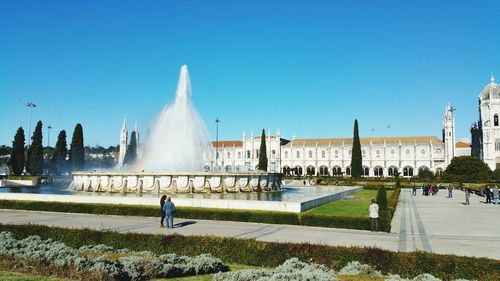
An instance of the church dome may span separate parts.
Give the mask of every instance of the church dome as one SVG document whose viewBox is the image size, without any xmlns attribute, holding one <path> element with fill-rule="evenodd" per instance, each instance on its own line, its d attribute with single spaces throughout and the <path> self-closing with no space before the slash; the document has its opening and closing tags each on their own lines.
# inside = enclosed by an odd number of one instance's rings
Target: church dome
<svg viewBox="0 0 500 281">
<path fill-rule="evenodd" d="M 491 97 L 496 98 L 500 98 L 500 87 L 499 85 L 495 83 L 495 79 L 493 75 L 492 74 L 490 80 L 491 82 L 487 85 L 486 85 L 480 95 L 480 99 L 484 100 L 485 99 L 490 99 Z"/>
</svg>

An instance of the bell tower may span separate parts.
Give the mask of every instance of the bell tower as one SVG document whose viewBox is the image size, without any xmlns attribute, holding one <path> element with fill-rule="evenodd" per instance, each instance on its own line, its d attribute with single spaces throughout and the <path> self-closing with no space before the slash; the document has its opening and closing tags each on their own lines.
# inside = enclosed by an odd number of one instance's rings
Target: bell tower
<svg viewBox="0 0 500 281">
<path fill-rule="evenodd" d="M 119 153 L 118 164 L 119 166 L 123 166 L 126 152 L 128 141 L 128 131 L 126 127 L 126 119 L 124 119 L 121 130 L 120 135 L 120 142 Z"/>
</svg>

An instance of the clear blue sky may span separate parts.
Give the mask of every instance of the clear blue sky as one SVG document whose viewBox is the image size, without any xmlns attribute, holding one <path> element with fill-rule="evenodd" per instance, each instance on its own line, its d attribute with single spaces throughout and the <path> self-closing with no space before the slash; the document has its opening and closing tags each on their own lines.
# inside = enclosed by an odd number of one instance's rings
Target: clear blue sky
<svg viewBox="0 0 500 281">
<path fill-rule="evenodd" d="M 76 122 L 83 124 L 86 145 L 117 145 L 122 120 L 126 116 L 130 129 L 136 119 L 144 136 L 146 128 L 165 104 L 173 101 L 180 65 L 187 64 L 190 70 L 195 105 L 204 119 L 211 136 L 215 138 L 215 118 L 220 117 L 220 139 L 240 139 L 243 130 L 258 132 L 263 128 L 274 130 L 278 127 L 288 139 L 294 132 L 298 138 L 351 137 L 354 117 L 359 119 L 361 136 L 387 136 L 440 135 L 441 123 L 448 101 L 456 108 L 457 138 L 469 137 L 470 124 L 478 119 L 477 98 L 493 71 L 500 78 L 500 1 L 185 1 L 17 1 L 2 1 L 0 9 L 0 144 L 11 144 L 16 128 L 21 126 L 28 132 L 28 110 L 25 104 L 31 100 L 39 106 L 33 111 L 33 127 L 37 120 L 44 121 L 44 146 L 47 141 L 47 124 L 52 125 L 51 142 L 54 146 L 57 133 L 65 128 L 70 139 Z"/>
</svg>

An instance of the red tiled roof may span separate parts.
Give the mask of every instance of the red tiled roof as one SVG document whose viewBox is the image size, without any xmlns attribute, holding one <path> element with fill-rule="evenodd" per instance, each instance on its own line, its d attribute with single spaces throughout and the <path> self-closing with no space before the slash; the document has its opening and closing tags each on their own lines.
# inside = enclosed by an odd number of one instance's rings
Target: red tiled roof
<svg viewBox="0 0 500 281">
<path fill-rule="evenodd" d="M 243 141 L 218 141 L 218 147 L 234 147 L 232 146 L 241 147 L 243 145 L 242 142 Z M 216 141 L 212 141 L 213 148 L 217 146 L 217 142 Z"/>
<path fill-rule="evenodd" d="M 455 147 L 458 148 L 470 148 L 471 146 L 470 144 L 462 141 L 460 141 L 456 143 Z"/>
</svg>

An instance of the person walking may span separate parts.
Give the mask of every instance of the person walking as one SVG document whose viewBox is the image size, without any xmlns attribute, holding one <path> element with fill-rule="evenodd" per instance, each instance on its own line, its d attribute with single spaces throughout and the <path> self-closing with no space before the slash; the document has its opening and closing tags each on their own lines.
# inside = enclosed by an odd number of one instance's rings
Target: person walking
<svg viewBox="0 0 500 281">
<path fill-rule="evenodd" d="M 169 197 L 167 197 L 166 201 L 164 204 L 163 209 L 165 213 L 166 219 L 166 227 L 169 228 L 173 228 L 173 215 L 175 210 L 175 206 L 173 202 L 171 202 L 171 198 Z"/>
<path fill-rule="evenodd" d="M 465 189 L 465 205 L 470 205 L 470 199 L 469 201 L 470 197 L 470 191 L 469 189 Z"/>
<path fill-rule="evenodd" d="M 453 188 L 451 184 L 449 184 L 448 189 L 448 198 L 452 198 Z"/>
<path fill-rule="evenodd" d="M 379 207 L 375 200 L 376 199 L 371 199 L 371 203 L 369 207 L 369 215 L 370 219 L 371 231 L 373 232 L 378 230 L 378 223 L 379 211 Z"/>
<path fill-rule="evenodd" d="M 412 187 L 412 195 L 415 196 L 416 196 L 417 188 L 415 184 L 415 182 Z"/>
<path fill-rule="evenodd" d="M 489 187 L 490 186 L 486 186 L 483 191 L 484 195 L 485 193 L 486 199 L 486 204 L 492 203 L 491 202 L 491 193 L 492 193 Z"/>
<path fill-rule="evenodd" d="M 166 195 L 163 195 L 160 200 L 160 216 L 161 214 L 160 228 L 164 228 L 165 212 L 163 208 L 167 197 Z"/>
<path fill-rule="evenodd" d="M 499 188 L 496 186 L 495 185 L 492 191 L 493 197 L 493 198 L 495 205 L 498 205 L 499 201 L 500 197 L 499 199 L 500 193 Z"/>
</svg>

